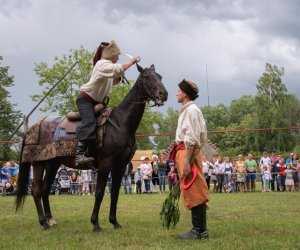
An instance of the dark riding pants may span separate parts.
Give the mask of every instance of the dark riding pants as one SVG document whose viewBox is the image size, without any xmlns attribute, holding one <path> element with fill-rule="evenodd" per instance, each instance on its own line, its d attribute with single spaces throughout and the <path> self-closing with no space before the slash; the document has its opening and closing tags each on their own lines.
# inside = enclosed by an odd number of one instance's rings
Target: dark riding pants
<svg viewBox="0 0 300 250">
<path fill-rule="evenodd" d="M 94 140 L 96 139 L 96 135 L 95 131 L 96 127 L 96 118 L 94 112 L 94 107 L 96 103 L 94 101 L 80 95 L 79 94 L 76 101 L 77 105 L 82 121 L 81 125 L 77 128 L 76 133 L 78 140 L 82 141 L 87 140 Z"/>
</svg>

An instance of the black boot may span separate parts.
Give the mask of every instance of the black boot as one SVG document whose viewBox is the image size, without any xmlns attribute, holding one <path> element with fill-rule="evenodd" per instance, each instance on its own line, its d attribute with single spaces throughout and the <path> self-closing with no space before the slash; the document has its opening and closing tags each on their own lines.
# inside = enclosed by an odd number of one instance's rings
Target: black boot
<svg viewBox="0 0 300 250">
<path fill-rule="evenodd" d="M 85 153 L 87 149 L 88 145 L 86 141 L 78 141 L 77 150 L 76 152 L 75 165 L 76 166 L 82 165 L 87 166 L 95 161 L 96 160 L 92 157 L 89 157 L 85 156 Z"/>
<path fill-rule="evenodd" d="M 192 220 L 193 228 L 185 234 L 177 235 L 177 238 L 182 239 L 207 239 L 210 237 L 209 236 L 206 225 L 206 208 L 204 203 L 192 208 L 191 213 L 192 211 Z"/>
</svg>

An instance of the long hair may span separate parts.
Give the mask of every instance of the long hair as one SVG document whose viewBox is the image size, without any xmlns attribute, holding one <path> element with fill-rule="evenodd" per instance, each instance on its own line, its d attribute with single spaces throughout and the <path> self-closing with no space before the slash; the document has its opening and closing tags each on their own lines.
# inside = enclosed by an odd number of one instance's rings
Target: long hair
<svg viewBox="0 0 300 250">
<path fill-rule="evenodd" d="M 93 65 L 94 67 L 96 63 L 100 60 L 102 55 L 102 51 L 104 48 L 105 47 L 109 45 L 109 43 L 107 42 L 102 42 L 99 47 L 98 47 L 93 59 Z"/>
</svg>

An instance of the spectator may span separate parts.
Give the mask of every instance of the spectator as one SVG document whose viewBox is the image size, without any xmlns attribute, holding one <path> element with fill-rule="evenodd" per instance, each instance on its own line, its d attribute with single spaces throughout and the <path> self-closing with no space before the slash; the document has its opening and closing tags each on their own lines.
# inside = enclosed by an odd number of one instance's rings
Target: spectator
<svg viewBox="0 0 300 250">
<path fill-rule="evenodd" d="M 287 164 L 291 163 L 293 158 L 294 153 L 290 153 L 290 155 L 286 158 L 285 163 L 286 167 L 287 165 Z"/>
<path fill-rule="evenodd" d="M 77 194 L 78 196 L 79 192 L 79 188 L 80 184 L 79 183 L 78 171 L 77 170 L 73 170 L 71 175 L 70 178 L 70 182 L 71 194 Z"/>
<path fill-rule="evenodd" d="M 2 185 L 2 196 L 6 196 L 6 183 L 8 182 L 9 176 L 8 165 L 9 167 L 9 162 L 8 162 L 6 163 L 5 163 L 1 169 L 1 177 L 2 183 L 1 181 Z"/>
<path fill-rule="evenodd" d="M 16 187 L 18 174 L 19 170 L 19 166 L 16 162 L 12 160 L 9 165 L 8 168 L 9 173 L 10 177 L 10 182 L 14 185 L 14 189 Z"/>
<path fill-rule="evenodd" d="M 224 178 L 223 185 L 227 185 L 231 176 L 231 164 L 229 162 L 229 157 L 224 157 L 224 163 L 223 161 L 224 169 Z M 224 190 L 225 192 L 225 187 Z"/>
<path fill-rule="evenodd" d="M 129 162 L 126 167 L 125 172 L 123 178 L 123 182 L 125 194 L 131 194 L 132 192 L 132 185 L 131 174 L 133 167 L 132 162 Z"/>
<path fill-rule="evenodd" d="M 267 152 L 265 151 L 264 150 L 263 155 L 260 160 L 259 165 L 260 163 L 260 169 L 263 170 L 263 166 L 266 165 L 268 166 L 269 170 L 271 170 L 271 159 L 267 156 Z"/>
<path fill-rule="evenodd" d="M 90 170 L 83 170 L 81 171 L 82 175 L 82 184 L 83 182 L 82 189 L 82 195 L 86 195 L 84 194 L 90 195 L 89 182 L 90 184 L 91 179 L 91 175 Z"/>
<path fill-rule="evenodd" d="M 149 158 L 147 157 L 143 157 L 141 158 L 142 164 L 140 165 L 142 176 L 143 176 L 143 180 L 145 187 L 145 191 L 146 193 L 150 193 L 151 192 L 150 188 L 150 184 L 152 173 L 152 167 L 150 163 L 149 162 Z"/>
<path fill-rule="evenodd" d="M 278 166 L 279 173 L 277 178 L 279 187 L 279 191 L 282 192 L 284 191 L 285 180 L 284 171 L 286 169 L 286 165 L 284 163 L 284 159 L 282 158 L 280 158 Z"/>
<path fill-rule="evenodd" d="M 216 161 L 218 160 L 214 159 L 213 160 L 214 165 L 213 163 L 212 166 L 212 171 L 210 180 L 213 182 L 213 192 L 216 192 L 217 188 L 217 166 Z"/>
<path fill-rule="evenodd" d="M 167 171 L 167 163 L 165 159 L 165 156 L 162 154 L 158 161 L 158 172 L 159 184 L 159 188 L 160 192 L 165 192 L 166 179 Z"/>
<path fill-rule="evenodd" d="M 278 192 L 279 190 L 278 180 L 277 178 L 279 170 L 279 160 L 281 159 L 281 155 L 280 154 L 276 155 L 276 158 L 273 158 L 273 160 L 274 161 L 273 163 L 271 158 L 271 174 L 272 178 L 270 182 L 271 186 L 271 190 L 274 191 L 275 191 L 275 181 L 276 183 L 276 188 Z"/>
<path fill-rule="evenodd" d="M 203 156 L 202 159 L 203 171 L 206 181 L 208 188 L 209 191 L 210 189 L 210 181 L 212 173 L 213 167 L 212 163 L 206 159 L 206 156 Z"/>
<path fill-rule="evenodd" d="M 291 167 L 293 171 L 293 175 L 294 185 L 295 190 L 298 191 L 299 189 L 299 180 L 298 173 L 297 169 L 299 162 L 297 154 L 293 154 L 292 160 L 291 164 L 292 162 L 292 167 Z"/>
<path fill-rule="evenodd" d="M 245 166 L 245 162 L 243 161 L 243 157 L 242 155 L 238 155 L 238 158 L 235 164 L 235 167 L 237 171 L 237 178 L 236 183 L 237 181 L 237 187 L 239 192 L 244 192 L 245 190 L 245 180 L 246 182 L 245 175 L 246 168 Z"/>
<path fill-rule="evenodd" d="M 224 165 L 221 157 L 219 156 L 215 166 L 216 166 L 216 170 L 217 184 L 217 188 L 216 192 L 217 192 L 221 193 L 222 191 L 223 186 L 224 182 L 225 165 Z"/>
<path fill-rule="evenodd" d="M 269 186 L 271 178 L 271 173 L 269 169 L 270 167 L 269 165 L 265 164 L 264 166 L 263 164 L 262 173 L 263 184 L 263 188 L 262 192 L 270 192 Z"/>
<path fill-rule="evenodd" d="M 143 181 L 141 170 L 140 172 L 140 167 L 138 166 L 134 176 L 134 180 L 136 187 L 136 192 L 137 194 L 141 194 L 142 192 L 141 185 L 142 187 L 142 179 Z"/>
<path fill-rule="evenodd" d="M 59 194 L 68 194 L 70 190 L 70 180 L 66 166 L 62 165 L 58 171 L 58 178 L 59 190 Z"/>
<path fill-rule="evenodd" d="M 107 183 L 109 192 L 109 194 L 111 194 L 112 184 L 112 177 L 111 172 L 110 170 L 108 177 Z"/>
<path fill-rule="evenodd" d="M 290 192 L 293 191 L 294 191 L 294 183 L 293 176 L 292 161 L 291 161 L 285 166 L 287 167 L 284 171 L 285 180 L 286 190 Z"/>
<path fill-rule="evenodd" d="M 246 179 L 246 183 L 247 191 L 255 192 L 255 185 L 256 175 L 257 167 L 257 163 L 253 158 L 252 154 L 248 154 L 248 159 L 245 160 L 245 164 L 247 175 Z"/>
<path fill-rule="evenodd" d="M 172 191 L 172 188 L 173 190 L 175 184 L 176 184 L 178 180 L 178 176 L 176 172 L 175 173 L 175 168 L 173 167 L 171 167 L 171 169 L 169 173 L 168 174 L 169 190 Z"/>
<path fill-rule="evenodd" d="M 95 194 L 96 189 L 97 175 L 97 171 L 94 169 L 92 169 L 91 172 L 91 177 L 90 188 L 90 192 L 93 194 Z"/>
<path fill-rule="evenodd" d="M 156 192 L 158 191 L 157 186 L 159 185 L 158 170 L 158 156 L 156 155 L 152 155 L 152 160 L 151 164 L 152 168 L 152 178 L 153 190 L 151 191 Z"/>
</svg>

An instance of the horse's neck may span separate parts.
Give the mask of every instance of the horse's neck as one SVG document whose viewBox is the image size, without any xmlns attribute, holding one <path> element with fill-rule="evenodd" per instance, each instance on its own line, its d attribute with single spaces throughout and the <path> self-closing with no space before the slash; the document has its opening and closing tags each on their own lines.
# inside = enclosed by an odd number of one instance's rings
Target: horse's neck
<svg viewBox="0 0 300 250">
<path fill-rule="evenodd" d="M 118 110 L 120 118 L 121 126 L 126 126 L 128 130 L 132 133 L 135 133 L 140 123 L 144 113 L 146 103 L 140 95 L 139 90 L 137 84 L 135 84 L 135 85 L 129 92 L 122 102 L 120 103 L 116 109 Z"/>
</svg>

